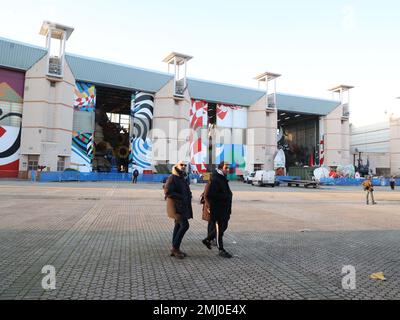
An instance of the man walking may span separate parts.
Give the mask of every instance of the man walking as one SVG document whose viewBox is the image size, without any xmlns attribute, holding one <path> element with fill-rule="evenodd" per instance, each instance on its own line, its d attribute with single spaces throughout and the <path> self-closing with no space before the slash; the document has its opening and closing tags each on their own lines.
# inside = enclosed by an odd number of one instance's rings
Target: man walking
<svg viewBox="0 0 400 320">
<path fill-rule="evenodd" d="M 215 172 L 213 173 L 207 195 L 207 199 L 210 206 L 210 221 L 215 227 L 209 233 L 207 237 L 201 242 L 209 249 L 211 249 L 211 239 L 216 238 L 219 251 L 219 256 L 226 258 L 230 258 L 233 256 L 224 249 L 223 240 L 223 236 L 228 226 L 228 222 L 230 218 L 232 205 L 232 194 L 226 177 L 229 171 L 229 165 L 223 162 L 221 162 Z"/>
<path fill-rule="evenodd" d="M 137 183 L 137 179 L 139 175 L 139 172 L 137 168 L 135 168 L 133 172 L 133 178 L 132 182 L 133 184 Z"/>
</svg>

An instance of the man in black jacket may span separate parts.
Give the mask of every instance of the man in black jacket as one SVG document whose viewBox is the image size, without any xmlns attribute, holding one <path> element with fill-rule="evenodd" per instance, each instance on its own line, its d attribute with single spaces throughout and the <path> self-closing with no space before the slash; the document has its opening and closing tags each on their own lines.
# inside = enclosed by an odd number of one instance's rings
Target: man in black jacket
<svg viewBox="0 0 400 320">
<path fill-rule="evenodd" d="M 219 255 L 226 258 L 230 258 L 233 256 L 225 250 L 223 244 L 223 235 L 227 228 L 231 213 L 232 203 L 232 194 L 226 177 L 229 171 L 229 165 L 223 162 L 221 162 L 212 176 L 208 193 L 208 201 L 210 205 L 210 219 L 215 226 L 215 227 L 202 242 L 211 250 L 211 240 L 215 237 L 217 240 L 217 246 L 219 250 Z"/>
<path fill-rule="evenodd" d="M 174 200 L 175 204 L 175 208 L 177 216 L 175 220 L 175 226 L 173 232 L 171 255 L 181 259 L 187 255 L 179 249 L 184 236 L 189 227 L 189 219 L 193 218 L 193 213 L 191 201 L 192 201 L 192 193 L 186 179 L 186 165 L 183 161 L 179 161 L 172 171 L 172 175 L 167 180 L 165 186 L 165 196 Z"/>
</svg>

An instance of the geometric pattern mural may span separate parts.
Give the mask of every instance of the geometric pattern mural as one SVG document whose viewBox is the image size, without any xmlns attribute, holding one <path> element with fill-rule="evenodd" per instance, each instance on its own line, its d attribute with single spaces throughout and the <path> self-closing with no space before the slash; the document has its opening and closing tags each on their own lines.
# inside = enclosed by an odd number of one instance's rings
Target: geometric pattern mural
<svg viewBox="0 0 400 320">
<path fill-rule="evenodd" d="M 133 164 L 141 172 L 147 169 L 151 169 L 152 161 L 152 142 L 149 136 L 150 130 L 152 129 L 152 125 L 154 108 L 154 95 L 148 93 L 136 92 L 133 98 L 131 106 L 131 122 L 133 130 L 130 145 L 131 150 L 130 155 L 131 171 Z"/>
<path fill-rule="evenodd" d="M 81 82 L 76 82 L 76 86 L 74 90 L 75 95 L 74 106 L 74 110 L 79 111 L 95 112 L 96 100 L 96 90 L 94 85 L 89 83 Z"/>
<path fill-rule="evenodd" d="M 77 166 L 80 172 L 92 172 L 93 148 L 93 133 L 86 133 L 74 132 L 73 134 L 71 150 L 71 165 Z"/>
</svg>

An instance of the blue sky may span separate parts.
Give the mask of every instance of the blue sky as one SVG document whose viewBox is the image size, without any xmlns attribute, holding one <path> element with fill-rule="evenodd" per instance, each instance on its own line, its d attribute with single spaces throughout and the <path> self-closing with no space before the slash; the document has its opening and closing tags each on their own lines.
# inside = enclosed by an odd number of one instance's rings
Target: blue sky
<svg viewBox="0 0 400 320">
<path fill-rule="evenodd" d="M 302 1 L 258 1 L 254 0 L 240 1 L 210 0 L 194 1 L 127 1 L 123 0 L 105 1 L 9 1 L 1 0 L 2 16 L 0 20 L 0 36 L 43 46 L 45 41 L 38 33 L 43 20 L 51 20 L 75 27 L 74 32 L 67 44 L 67 51 L 73 53 L 166 72 L 167 68 L 161 61 L 172 50 L 195 56 L 188 65 L 188 75 L 192 77 L 252 87 L 257 87 L 254 76 L 267 70 L 282 74 L 277 83 L 278 92 L 325 98 L 332 98 L 327 89 L 339 84 L 347 84 L 355 86 L 351 93 L 352 121 L 356 124 L 371 123 L 385 119 L 385 110 L 399 114 L 400 101 L 394 98 L 400 96 L 400 43 L 398 35 L 400 28 L 400 5 L 398 1 L 387 0 L 379 2 L 370 0 Z"/>
</svg>

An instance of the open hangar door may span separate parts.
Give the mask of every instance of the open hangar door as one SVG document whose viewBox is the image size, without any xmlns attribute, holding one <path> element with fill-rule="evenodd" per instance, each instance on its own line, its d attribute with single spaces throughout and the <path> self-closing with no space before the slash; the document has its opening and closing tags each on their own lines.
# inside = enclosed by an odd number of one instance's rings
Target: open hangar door
<svg viewBox="0 0 400 320">
<path fill-rule="evenodd" d="M 278 147 L 284 150 L 286 158 L 286 169 L 293 167 L 313 166 L 319 164 L 319 115 L 288 112 L 279 110 L 278 115 L 277 123 L 278 135 L 277 139 Z"/>
<path fill-rule="evenodd" d="M 96 105 L 95 128 L 95 132 L 94 136 L 95 142 L 95 152 L 93 164 L 93 170 L 101 172 L 128 172 L 130 150 L 129 145 L 130 119 L 131 102 L 133 91 L 96 85 L 97 99 Z"/>
</svg>

